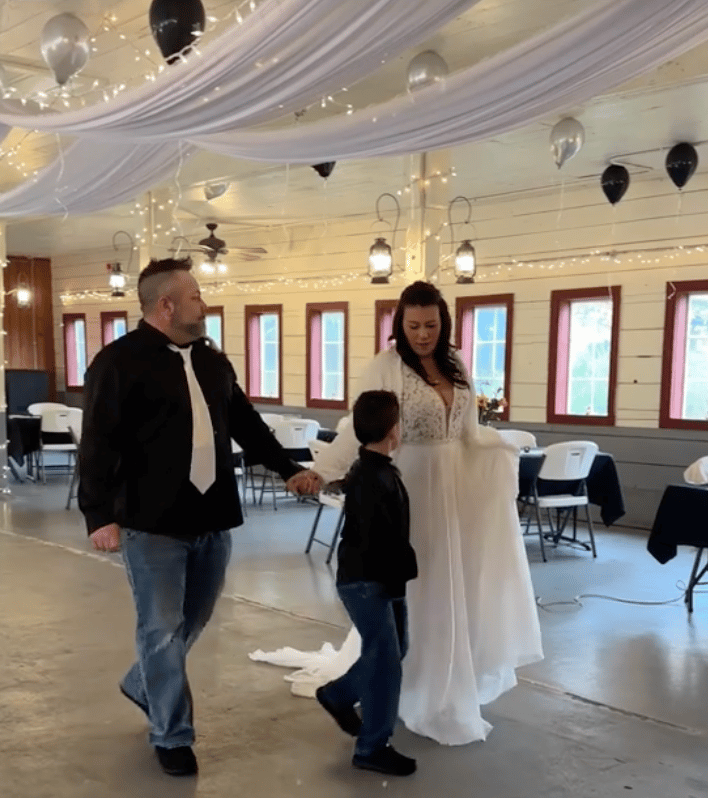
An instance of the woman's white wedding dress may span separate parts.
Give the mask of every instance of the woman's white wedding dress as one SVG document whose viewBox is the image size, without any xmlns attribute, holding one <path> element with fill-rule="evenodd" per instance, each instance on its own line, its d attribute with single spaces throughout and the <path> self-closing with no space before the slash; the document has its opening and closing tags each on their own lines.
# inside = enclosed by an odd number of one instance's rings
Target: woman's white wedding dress
<svg viewBox="0 0 708 798">
<path fill-rule="evenodd" d="M 491 726 L 480 715 L 480 705 L 489 703 L 516 684 L 515 668 L 543 658 L 537 610 L 515 502 L 518 482 L 518 449 L 504 442 L 495 430 L 477 425 L 476 397 L 467 389 L 456 387 L 449 417 L 439 393 L 402 362 L 394 349 L 378 354 L 364 373 L 358 390 L 381 389 L 394 390 L 401 404 L 402 442 L 394 457 L 411 499 L 411 541 L 418 557 L 419 577 L 408 584 L 410 647 L 404 662 L 399 715 L 409 730 L 452 746 L 486 738 Z M 295 694 L 313 696 L 315 688 L 346 671 L 359 655 L 359 636 L 353 627 L 339 651 L 326 643 L 319 652 L 300 652 L 293 649 L 252 653 L 250 658 L 300 669 L 287 677 Z M 356 457 L 358 445 L 349 423 L 330 446 L 321 453 L 312 467 L 328 481 L 341 478 Z"/>
</svg>

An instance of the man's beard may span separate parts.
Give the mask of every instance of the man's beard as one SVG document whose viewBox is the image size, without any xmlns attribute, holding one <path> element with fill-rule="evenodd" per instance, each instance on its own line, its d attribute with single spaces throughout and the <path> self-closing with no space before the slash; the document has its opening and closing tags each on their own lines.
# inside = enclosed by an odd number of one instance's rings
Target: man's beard
<svg viewBox="0 0 708 798">
<path fill-rule="evenodd" d="M 205 320 L 202 320 L 191 324 L 185 324 L 181 325 L 182 331 L 195 339 L 203 338 L 206 334 L 206 324 Z"/>
</svg>

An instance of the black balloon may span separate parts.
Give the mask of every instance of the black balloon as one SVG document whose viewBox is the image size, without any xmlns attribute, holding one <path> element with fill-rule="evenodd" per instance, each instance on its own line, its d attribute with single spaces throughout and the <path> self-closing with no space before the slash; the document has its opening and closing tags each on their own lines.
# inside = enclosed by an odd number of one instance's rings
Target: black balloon
<svg viewBox="0 0 708 798">
<path fill-rule="evenodd" d="M 602 188 L 609 202 L 614 205 L 620 201 L 624 195 L 630 183 L 630 177 L 627 170 L 624 166 L 612 164 L 603 173 L 601 181 Z"/>
<path fill-rule="evenodd" d="M 204 31 L 206 19 L 205 10 L 201 0 L 153 0 L 149 12 L 149 18 L 152 34 L 169 65 L 179 60 L 178 54 L 192 45 L 200 33 Z"/>
<path fill-rule="evenodd" d="M 336 162 L 326 162 L 318 164 L 311 166 L 321 177 L 326 178 L 331 174 L 334 168 Z"/>
<path fill-rule="evenodd" d="M 671 179 L 678 188 L 682 188 L 688 182 L 695 172 L 698 165 L 698 156 L 694 147 L 688 143 L 679 143 L 672 148 L 669 152 L 666 159 L 666 169 Z"/>
</svg>

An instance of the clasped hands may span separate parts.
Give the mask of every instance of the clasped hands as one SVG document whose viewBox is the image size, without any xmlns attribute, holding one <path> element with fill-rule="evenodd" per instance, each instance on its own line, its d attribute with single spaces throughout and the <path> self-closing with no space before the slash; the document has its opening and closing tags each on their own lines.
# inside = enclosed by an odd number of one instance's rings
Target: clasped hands
<svg viewBox="0 0 708 798">
<path fill-rule="evenodd" d="M 323 483 L 322 477 L 315 472 L 309 469 L 305 469 L 292 476 L 286 483 L 286 489 L 291 492 L 299 495 L 316 494 L 321 490 Z"/>
</svg>

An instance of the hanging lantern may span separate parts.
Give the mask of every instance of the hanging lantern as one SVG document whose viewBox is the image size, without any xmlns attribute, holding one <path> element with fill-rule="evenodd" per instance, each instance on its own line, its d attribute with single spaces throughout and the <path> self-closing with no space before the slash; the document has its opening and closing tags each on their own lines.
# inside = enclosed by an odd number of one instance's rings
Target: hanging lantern
<svg viewBox="0 0 708 798">
<path fill-rule="evenodd" d="M 393 267 L 392 250 L 384 238 L 378 237 L 370 248 L 369 259 L 369 272 L 372 284 L 388 283 Z"/>
<path fill-rule="evenodd" d="M 126 275 L 122 272 L 120 263 L 116 262 L 108 265 L 110 270 L 109 280 L 109 284 L 112 290 L 111 296 L 116 297 L 121 297 L 125 296 L 124 290 L 126 283 Z"/>
<path fill-rule="evenodd" d="M 473 283 L 476 270 L 476 255 L 475 250 L 469 240 L 464 240 L 456 251 L 454 272 L 457 279 L 456 283 Z"/>
</svg>

